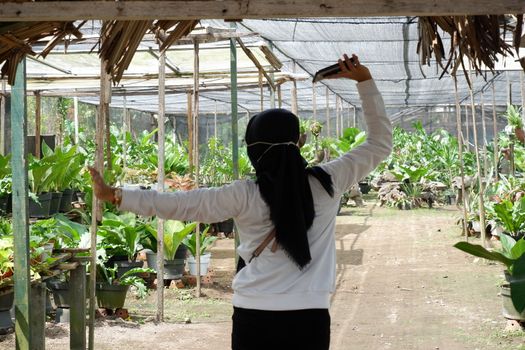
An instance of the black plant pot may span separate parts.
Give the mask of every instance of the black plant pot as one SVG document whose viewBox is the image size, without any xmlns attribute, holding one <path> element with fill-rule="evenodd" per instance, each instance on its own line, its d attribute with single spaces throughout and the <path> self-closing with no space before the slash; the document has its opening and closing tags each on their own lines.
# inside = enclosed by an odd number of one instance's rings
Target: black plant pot
<svg viewBox="0 0 525 350">
<path fill-rule="evenodd" d="M 217 223 L 217 230 L 218 232 L 229 233 L 233 232 L 234 223 L 233 219 L 228 219 L 228 220 L 221 222 Z"/>
<path fill-rule="evenodd" d="M 72 205 L 71 204 L 73 200 L 73 190 L 71 189 L 65 189 L 62 193 L 62 198 L 60 204 L 59 211 L 62 212 L 68 212 L 72 209 Z"/>
<path fill-rule="evenodd" d="M 62 192 L 51 192 L 52 197 L 51 200 L 50 205 L 50 209 L 49 214 L 52 215 L 58 213 L 58 212 L 60 205 L 62 196 Z"/>
<path fill-rule="evenodd" d="M 359 185 L 360 190 L 362 194 L 368 194 L 371 188 L 370 184 L 367 182 L 363 181 L 358 183 Z"/>
<path fill-rule="evenodd" d="M 41 193 L 41 194 L 37 195 L 39 203 L 35 202 L 33 199 L 29 198 L 29 216 L 36 218 L 44 218 L 49 217 L 51 200 L 53 195 L 49 192 Z"/>
<path fill-rule="evenodd" d="M 106 266 L 113 267 L 115 263 L 117 266 L 117 270 L 116 277 L 119 278 L 125 273 L 130 270 L 136 268 L 142 268 L 144 263 L 142 262 L 144 261 L 140 261 L 128 262 L 127 257 L 123 260 L 120 260 L 117 258 L 113 260 L 109 259 Z"/>
<path fill-rule="evenodd" d="M 60 281 L 49 281 L 47 284 L 50 288 L 52 292 L 54 301 L 56 306 L 62 308 L 70 308 L 71 298 L 70 292 L 69 283 Z"/>
<path fill-rule="evenodd" d="M 0 295 L 0 335 L 8 333 L 12 331 L 14 326 L 11 317 L 10 310 L 13 305 L 14 299 L 14 292 L 11 292 Z"/>
<path fill-rule="evenodd" d="M 97 303 L 100 308 L 117 309 L 123 307 L 125 302 L 126 296 L 129 286 L 113 285 L 106 284 L 102 283 L 97 283 L 96 290 Z"/>
<path fill-rule="evenodd" d="M 3 195 L 1 196 L 0 197 L 0 216 L 4 216 L 7 215 L 8 211 L 8 205 L 10 196 L 8 195 Z"/>
</svg>

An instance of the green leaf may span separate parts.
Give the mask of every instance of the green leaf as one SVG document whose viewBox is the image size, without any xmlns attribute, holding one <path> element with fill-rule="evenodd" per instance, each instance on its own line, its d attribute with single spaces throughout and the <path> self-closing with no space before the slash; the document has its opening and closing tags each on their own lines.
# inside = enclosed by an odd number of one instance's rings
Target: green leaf
<svg viewBox="0 0 525 350">
<path fill-rule="evenodd" d="M 479 257 L 484 258 L 488 260 L 502 262 L 510 271 L 514 261 L 506 257 L 500 253 L 495 252 L 491 252 L 479 245 L 475 245 L 467 242 L 458 242 L 453 246 L 469 254 Z"/>
</svg>

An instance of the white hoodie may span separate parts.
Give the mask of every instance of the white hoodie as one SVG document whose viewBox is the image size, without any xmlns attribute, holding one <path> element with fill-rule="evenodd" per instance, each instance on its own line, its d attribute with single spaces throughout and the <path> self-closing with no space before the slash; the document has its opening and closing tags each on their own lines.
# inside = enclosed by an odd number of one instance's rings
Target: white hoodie
<svg viewBox="0 0 525 350">
<path fill-rule="evenodd" d="M 311 176 L 309 180 L 314 200 L 315 216 L 312 226 L 307 232 L 312 260 L 302 271 L 280 248 L 273 254 L 270 243 L 262 253 L 236 275 L 233 282 L 234 295 L 232 302 L 234 306 L 251 309 L 268 310 L 291 310 L 321 308 L 328 309 L 330 297 L 335 287 L 336 259 L 335 252 L 335 222 L 341 196 L 347 189 L 369 173 L 390 153 L 392 138 L 391 124 L 386 114 L 382 98 L 373 80 L 369 80 L 356 84 L 361 100 L 368 131 L 366 142 L 340 157 L 321 166 L 332 178 L 335 193 L 333 197 L 329 196 L 318 180 Z M 238 253 L 247 263 L 253 252 L 273 228 L 269 215 L 269 208 L 261 197 L 257 184 L 252 180 L 239 180 L 228 185 L 216 188 L 200 189 L 185 192 L 161 193 L 151 190 L 123 190 L 120 210 L 129 211 L 146 216 L 156 215 L 161 218 L 202 222 L 206 223 L 219 222 L 229 218 L 234 219 L 240 240 Z"/>
</svg>

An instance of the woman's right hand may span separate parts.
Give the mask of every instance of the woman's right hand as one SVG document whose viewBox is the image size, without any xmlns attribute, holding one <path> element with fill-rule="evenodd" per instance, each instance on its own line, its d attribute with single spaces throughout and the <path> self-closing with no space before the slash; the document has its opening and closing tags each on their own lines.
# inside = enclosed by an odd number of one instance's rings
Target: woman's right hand
<svg viewBox="0 0 525 350">
<path fill-rule="evenodd" d="M 115 200 L 115 188 L 112 187 L 106 184 L 100 173 L 94 168 L 88 165 L 88 169 L 92 178 L 93 186 L 93 192 L 98 199 L 103 201 L 114 202 Z"/>
<path fill-rule="evenodd" d="M 361 64 L 356 54 L 352 54 L 352 61 L 348 55 L 344 54 L 342 59 L 338 59 L 338 63 L 342 72 L 333 75 L 327 76 L 326 79 L 336 79 L 345 78 L 354 80 L 360 82 L 372 79 L 371 73 L 367 67 Z"/>
</svg>

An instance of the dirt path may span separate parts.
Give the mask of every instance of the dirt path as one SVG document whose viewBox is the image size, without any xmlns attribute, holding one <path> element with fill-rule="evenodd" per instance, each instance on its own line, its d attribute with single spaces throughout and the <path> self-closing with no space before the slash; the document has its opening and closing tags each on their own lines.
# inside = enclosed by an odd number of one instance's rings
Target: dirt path
<svg viewBox="0 0 525 350">
<path fill-rule="evenodd" d="M 337 243 L 338 257 L 337 290 L 332 301 L 332 350 L 380 350 L 384 349 L 403 350 L 417 349 L 474 350 L 525 350 L 525 336 L 521 333 L 504 333 L 505 321 L 501 315 L 498 285 L 502 268 L 468 257 L 451 246 L 459 240 L 457 227 L 454 223 L 459 213 L 453 209 L 403 211 L 379 208 L 370 203 L 364 208 L 344 210 L 337 220 Z M 209 298 L 194 299 L 189 290 L 166 290 L 166 316 L 168 323 L 157 325 L 148 321 L 155 311 L 155 294 L 141 302 L 128 297 L 127 305 L 136 322 L 103 322 L 96 329 L 96 350 L 115 350 L 135 348 L 176 349 L 199 350 L 203 349 L 230 350 L 231 314 L 230 298 L 231 294 L 230 285 L 233 274 L 233 240 L 219 240 L 213 251 L 212 265 L 215 271 L 214 286 L 203 291 Z M 65 327 L 49 324 L 46 348 L 56 350 L 68 349 L 68 333 Z M 12 335 L 0 343 L 0 349 L 15 349 Z M 191 320 L 191 324 L 185 324 L 184 320 Z"/>
</svg>

